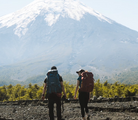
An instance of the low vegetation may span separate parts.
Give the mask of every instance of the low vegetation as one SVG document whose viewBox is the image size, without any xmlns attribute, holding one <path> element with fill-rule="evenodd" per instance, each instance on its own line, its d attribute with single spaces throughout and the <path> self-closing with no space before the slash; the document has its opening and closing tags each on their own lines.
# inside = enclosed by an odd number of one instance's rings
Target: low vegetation
<svg viewBox="0 0 138 120">
<path fill-rule="evenodd" d="M 31 82 L 29 85 L 25 86 L 26 85 L 22 86 L 21 84 L 13 85 L 11 84 L 6 86 L 6 85 L 0 87 L 0 101 L 9 101 L 24 100 L 41 99 L 42 92 L 43 88 L 43 86 L 39 86 L 38 84 L 33 84 L 32 86 Z M 133 96 L 137 94 L 138 94 L 138 84 L 131 85 L 127 85 L 122 83 L 116 82 L 114 84 L 108 83 L 108 81 L 101 83 L 100 80 L 96 80 L 95 82 L 95 86 L 93 92 L 91 92 L 91 97 L 94 96 L 98 96 L 96 97 L 102 96 L 106 98 L 110 98 L 116 96 L 122 97 Z M 64 82 L 64 85 L 67 96 L 67 98 L 73 98 L 75 90 L 75 85 L 73 84 L 69 84 L 69 82 Z"/>
</svg>

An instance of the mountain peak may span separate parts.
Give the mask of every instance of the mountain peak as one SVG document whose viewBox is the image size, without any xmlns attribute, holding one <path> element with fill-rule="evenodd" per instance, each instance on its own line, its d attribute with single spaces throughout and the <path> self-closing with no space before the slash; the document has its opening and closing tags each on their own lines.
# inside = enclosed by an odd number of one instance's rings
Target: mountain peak
<svg viewBox="0 0 138 120">
<path fill-rule="evenodd" d="M 51 26 L 54 24 L 55 24 L 59 17 L 68 17 L 75 20 L 79 21 L 82 17 L 83 19 L 83 15 L 87 13 L 92 15 L 96 17 L 101 21 L 105 21 L 111 24 L 112 22 L 113 21 L 109 19 L 100 14 L 101 13 L 96 12 L 91 8 L 86 6 L 82 3 L 77 0 L 40 0 L 36 0 L 34 1 L 20 10 L 19 10 L 14 13 L 4 16 L 0 18 L 0 28 L 5 27 L 10 27 L 14 25 L 17 27 L 14 29 L 14 33 L 20 37 L 20 36 L 25 35 L 28 29 L 27 27 L 29 23 L 33 22 L 39 16 L 43 16 L 46 18 L 44 19 L 49 26 Z"/>
<path fill-rule="evenodd" d="M 87 70 L 97 74 L 96 76 L 100 76 L 101 79 L 105 78 L 107 81 L 107 75 L 109 78 L 113 74 L 119 75 L 121 70 L 128 70 L 132 67 L 138 66 L 138 44 L 137 40 L 138 36 L 138 32 L 134 31 L 114 22 L 100 14 L 94 11 L 93 9 L 86 6 L 82 3 L 76 0 L 36 0 L 31 3 L 20 10 L 19 10 L 14 13 L 4 16 L 0 18 L 0 57 L 0 80 L 2 75 L 3 78 L 17 80 L 24 80 L 31 77 L 44 74 L 50 67 L 54 65 L 57 66 L 61 73 L 65 74 L 69 73 L 74 74 L 77 69 L 83 68 Z M 6 65 L 14 66 L 13 69 Z M 2 74 L 7 72 L 9 75 Z M 16 71 L 17 75 L 13 73 Z"/>
</svg>

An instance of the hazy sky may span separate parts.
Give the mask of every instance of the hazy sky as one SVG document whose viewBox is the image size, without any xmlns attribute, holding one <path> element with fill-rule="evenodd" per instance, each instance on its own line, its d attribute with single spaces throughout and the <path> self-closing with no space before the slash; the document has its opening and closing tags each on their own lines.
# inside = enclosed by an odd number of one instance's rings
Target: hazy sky
<svg viewBox="0 0 138 120">
<path fill-rule="evenodd" d="M 105 16 L 121 24 L 134 30 L 138 31 L 138 0 L 78 0 L 84 3 L 85 5 L 90 7 L 99 12 Z M 16 11 L 22 8 L 30 3 L 35 0 L 0 0 L 0 17 L 5 15 Z"/>
</svg>

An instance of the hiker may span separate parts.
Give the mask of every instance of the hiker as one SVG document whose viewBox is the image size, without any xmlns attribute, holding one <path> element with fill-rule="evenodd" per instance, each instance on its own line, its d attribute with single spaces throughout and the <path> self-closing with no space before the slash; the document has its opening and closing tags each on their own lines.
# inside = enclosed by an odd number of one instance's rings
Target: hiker
<svg viewBox="0 0 138 120">
<path fill-rule="evenodd" d="M 47 89 L 47 93 L 46 98 L 47 96 L 48 100 L 49 114 L 50 120 L 54 120 L 54 115 L 53 111 L 54 107 L 54 103 L 56 103 L 57 116 L 57 120 L 65 120 L 61 118 L 61 102 L 62 90 L 65 98 L 66 98 L 66 95 L 63 84 L 63 80 L 61 76 L 58 73 L 58 71 L 56 67 L 54 66 L 50 68 L 52 69 L 48 71 L 47 76 L 44 81 L 44 87 L 42 95 L 42 99 L 43 101 L 45 97 L 44 97 L 46 89 Z"/>
<path fill-rule="evenodd" d="M 88 113 L 89 112 L 88 109 L 87 105 L 89 100 L 90 100 L 90 92 L 88 92 L 89 91 L 92 91 L 93 88 L 92 87 L 91 85 L 90 88 L 92 90 L 88 90 L 90 89 L 88 87 L 88 89 L 86 93 L 85 90 L 84 91 L 82 90 L 81 92 L 82 80 L 82 74 L 84 73 L 88 73 L 89 76 L 89 73 L 90 73 L 90 75 L 92 78 L 92 82 L 93 80 L 93 76 L 91 76 L 91 73 L 90 72 L 88 72 L 84 71 L 86 70 L 80 69 L 81 70 L 77 71 L 76 72 L 79 76 L 77 80 L 77 85 L 76 86 L 74 98 L 76 99 L 76 96 L 78 89 L 79 86 L 79 101 L 81 109 L 81 113 L 82 117 L 83 120 L 86 120 L 85 117 L 85 113 L 86 111 L 86 116 L 87 120 L 88 120 L 89 120 L 89 116 L 90 117 Z M 85 87 L 86 89 L 87 89 L 87 87 Z M 93 82 L 92 84 L 94 84 Z M 84 110 L 85 108 L 85 112 Z"/>
</svg>

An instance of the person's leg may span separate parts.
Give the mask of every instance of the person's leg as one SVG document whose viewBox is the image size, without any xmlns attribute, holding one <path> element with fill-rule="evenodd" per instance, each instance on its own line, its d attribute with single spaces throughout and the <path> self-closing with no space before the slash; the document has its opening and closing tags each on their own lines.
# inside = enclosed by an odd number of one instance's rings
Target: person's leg
<svg viewBox="0 0 138 120">
<path fill-rule="evenodd" d="M 85 93 L 85 111 L 88 115 L 89 110 L 88 112 L 88 105 L 89 97 L 89 93 Z"/>
<path fill-rule="evenodd" d="M 88 105 L 87 107 L 88 103 L 89 102 L 86 102 L 85 107 L 85 111 L 88 115 L 89 110 L 88 109 Z"/>
<path fill-rule="evenodd" d="M 81 106 L 81 113 L 83 120 L 85 120 L 85 114 L 84 107 L 81 103 L 80 108 Z"/>
<path fill-rule="evenodd" d="M 86 97 L 85 102 L 85 108 L 86 116 L 87 120 L 89 120 L 89 116 L 90 118 L 89 114 L 88 105 L 89 97 L 89 93 L 85 93 L 85 99 Z"/>
<path fill-rule="evenodd" d="M 58 119 L 56 120 L 61 120 L 61 97 L 56 96 L 55 100 L 57 113 L 57 117 Z"/>
<path fill-rule="evenodd" d="M 54 115 L 53 111 L 54 105 L 53 95 L 49 95 L 48 100 L 49 104 L 48 102 L 49 112 L 49 114 L 50 120 L 54 120 Z"/>
<path fill-rule="evenodd" d="M 81 109 L 81 114 L 83 119 L 85 119 L 84 116 L 85 116 L 84 107 L 85 107 L 84 104 L 84 97 L 83 92 L 79 92 L 79 101 Z"/>
</svg>

